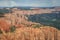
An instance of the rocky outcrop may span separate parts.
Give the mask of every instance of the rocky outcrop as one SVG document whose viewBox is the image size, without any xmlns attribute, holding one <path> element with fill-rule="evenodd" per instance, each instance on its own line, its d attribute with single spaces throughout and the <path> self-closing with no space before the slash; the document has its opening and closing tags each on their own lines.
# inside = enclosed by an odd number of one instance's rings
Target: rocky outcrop
<svg viewBox="0 0 60 40">
<path fill-rule="evenodd" d="M 44 26 L 46 27 L 35 28 L 29 27 L 19 28 L 15 30 L 16 31 L 11 33 L 11 32 L 6 33 L 6 35 L 2 34 L 0 34 L 0 40 L 59 40 L 60 38 L 60 34 L 59 30 L 55 29 L 57 28 L 50 27 Z"/>
<path fill-rule="evenodd" d="M 9 31 L 9 29 L 11 25 L 5 20 L 0 19 L 0 30 L 7 31 Z"/>
</svg>

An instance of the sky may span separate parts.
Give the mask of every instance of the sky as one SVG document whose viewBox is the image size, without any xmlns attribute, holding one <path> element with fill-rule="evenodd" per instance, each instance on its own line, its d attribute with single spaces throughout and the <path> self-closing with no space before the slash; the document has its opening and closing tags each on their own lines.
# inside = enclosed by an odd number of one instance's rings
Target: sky
<svg viewBox="0 0 60 40">
<path fill-rule="evenodd" d="M 37 7 L 51 7 L 56 6 L 60 6 L 60 0 L 0 0 L 0 7 L 9 7 L 20 6 L 24 6 Z"/>
</svg>

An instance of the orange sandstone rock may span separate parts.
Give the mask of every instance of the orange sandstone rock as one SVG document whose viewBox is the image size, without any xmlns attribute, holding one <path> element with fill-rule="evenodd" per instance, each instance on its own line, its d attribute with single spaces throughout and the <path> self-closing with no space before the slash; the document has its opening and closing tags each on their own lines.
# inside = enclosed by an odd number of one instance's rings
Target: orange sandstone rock
<svg viewBox="0 0 60 40">
<path fill-rule="evenodd" d="M 11 24 L 9 24 L 4 20 L 0 20 L 0 30 L 3 29 L 5 31 L 9 31 L 10 25 Z"/>
</svg>

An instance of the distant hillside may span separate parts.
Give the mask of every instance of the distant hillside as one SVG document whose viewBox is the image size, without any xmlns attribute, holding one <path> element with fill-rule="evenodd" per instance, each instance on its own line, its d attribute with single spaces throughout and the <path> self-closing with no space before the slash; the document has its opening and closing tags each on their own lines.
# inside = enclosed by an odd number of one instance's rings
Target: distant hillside
<svg viewBox="0 0 60 40">
<path fill-rule="evenodd" d="M 44 25 L 54 26 L 55 27 L 59 29 L 60 29 L 60 13 L 56 14 L 58 13 L 53 13 L 49 14 L 47 13 L 45 14 L 41 14 L 29 15 L 30 16 L 27 15 L 29 21 L 40 23 Z"/>
<path fill-rule="evenodd" d="M 5 8 L 6 9 L 0 9 L 0 17 L 5 17 L 3 15 L 7 13 L 11 12 L 13 11 L 9 9 L 9 10 Z"/>
<path fill-rule="evenodd" d="M 0 13 L 8 13 L 9 11 L 10 10 L 4 9 L 0 9 Z"/>
</svg>

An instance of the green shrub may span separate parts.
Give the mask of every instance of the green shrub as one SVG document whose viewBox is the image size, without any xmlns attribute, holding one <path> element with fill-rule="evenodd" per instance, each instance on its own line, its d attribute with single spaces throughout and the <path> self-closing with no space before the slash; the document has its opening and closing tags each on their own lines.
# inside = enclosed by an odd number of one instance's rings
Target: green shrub
<svg viewBox="0 0 60 40">
<path fill-rule="evenodd" d="M 2 33 L 1 29 L 0 31 L 0 35 Z"/>
<path fill-rule="evenodd" d="M 10 32 L 14 32 L 16 28 L 15 26 L 11 26 L 10 28 Z"/>
<path fill-rule="evenodd" d="M 41 25 L 37 24 L 32 27 L 37 28 L 41 27 Z"/>
</svg>

